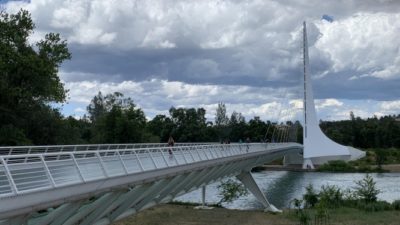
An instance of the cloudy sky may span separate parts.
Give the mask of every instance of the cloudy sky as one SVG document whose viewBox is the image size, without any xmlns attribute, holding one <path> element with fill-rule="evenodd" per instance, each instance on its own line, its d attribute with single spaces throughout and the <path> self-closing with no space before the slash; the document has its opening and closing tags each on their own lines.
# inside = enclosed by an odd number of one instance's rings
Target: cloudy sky
<svg viewBox="0 0 400 225">
<path fill-rule="evenodd" d="M 256 115 L 264 119 L 292 118 L 301 106 L 300 85 L 302 75 L 301 34 L 302 21 L 307 21 L 308 25 L 310 52 L 310 62 L 318 115 L 323 120 L 348 119 L 350 110 L 360 117 L 368 117 L 400 113 L 400 1 L 382 0 L 330 0 L 324 1 L 256 0 L 194 1 L 166 0 L 155 1 L 111 0 L 48 0 L 10 1 L 0 0 L 1 7 L 11 13 L 23 8 L 30 10 L 37 27 L 31 38 L 32 42 L 39 40 L 48 32 L 59 32 L 68 42 L 73 59 L 63 64 L 59 73 L 69 92 L 68 103 L 61 108 L 65 115 L 83 116 L 92 97 L 99 91 L 106 93 L 118 91 L 134 99 L 150 119 L 157 114 L 166 114 L 171 106 L 180 107 L 202 107 L 206 109 L 208 119 L 213 120 L 217 103 L 225 102 L 229 113 L 234 110 L 243 114 L 249 119 Z"/>
</svg>

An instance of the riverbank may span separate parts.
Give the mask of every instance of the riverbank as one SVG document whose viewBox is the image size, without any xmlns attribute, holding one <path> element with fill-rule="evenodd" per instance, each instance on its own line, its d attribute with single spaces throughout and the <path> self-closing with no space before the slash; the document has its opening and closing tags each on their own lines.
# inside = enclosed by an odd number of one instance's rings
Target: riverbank
<svg viewBox="0 0 400 225">
<path fill-rule="evenodd" d="M 190 206 L 168 204 L 164 204 L 143 211 L 135 215 L 114 223 L 113 225 L 186 225 L 294 225 L 299 223 L 294 211 L 285 211 L 281 214 L 276 214 L 266 213 L 260 210 L 233 210 L 222 208 L 215 208 L 211 210 L 197 210 Z M 350 208 L 340 208 L 329 211 L 329 224 L 334 225 L 344 224 L 359 225 L 375 225 L 380 224 L 395 225 L 399 224 L 400 218 L 400 213 L 396 211 L 368 212 Z"/>
<path fill-rule="evenodd" d="M 301 166 L 293 166 L 273 165 L 264 165 L 255 168 L 256 171 L 264 171 L 262 170 L 269 171 L 283 171 L 302 172 L 314 172 L 318 170 L 313 169 L 302 169 Z M 382 169 L 384 172 L 391 173 L 400 173 L 400 164 L 384 164 L 386 165 L 382 165 Z M 374 169 L 378 166 L 375 165 L 371 165 L 371 168 Z M 353 171 L 348 171 L 351 172 Z"/>
<path fill-rule="evenodd" d="M 400 173 L 400 164 L 389 164 L 385 165 L 382 165 L 382 169 L 383 169 L 389 172 L 396 173 Z"/>
<path fill-rule="evenodd" d="M 222 208 L 215 208 L 211 210 L 200 210 L 194 209 L 194 206 L 186 205 L 163 204 L 143 211 L 135 215 L 122 220 L 113 224 L 114 225 L 162 225 L 215 225 L 262 225 L 274 225 L 293 224 L 292 220 L 284 218 L 280 215 L 275 215 L 261 211 L 250 210 L 233 210 Z"/>
</svg>

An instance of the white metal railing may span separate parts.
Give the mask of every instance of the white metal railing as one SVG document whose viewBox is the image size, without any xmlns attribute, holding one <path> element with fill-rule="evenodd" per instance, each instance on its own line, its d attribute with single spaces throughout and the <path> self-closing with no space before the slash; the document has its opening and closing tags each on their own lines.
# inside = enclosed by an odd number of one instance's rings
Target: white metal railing
<svg viewBox="0 0 400 225">
<path fill-rule="evenodd" d="M 200 161 L 209 160 L 260 151 L 273 151 L 281 147 L 285 147 L 296 144 L 292 143 L 280 144 L 245 144 L 213 145 L 188 145 L 172 147 L 143 148 L 129 149 L 99 150 L 92 150 L 65 152 L 51 152 L 36 154 L 6 155 L 0 156 L 0 198 L 4 196 L 9 196 L 49 189 L 65 186 L 73 184 L 119 176 L 134 174 L 146 171 L 194 163 Z"/>
<path fill-rule="evenodd" d="M 34 154 L 45 153 L 62 152 L 71 152 L 82 151 L 105 150 L 113 150 L 126 149 L 149 148 L 162 147 L 166 147 L 169 145 L 166 143 L 132 143 L 128 144 L 94 144 L 72 145 L 55 145 L 33 146 L 14 146 L 0 147 L 0 155 L 11 155 Z M 175 143 L 175 146 L 185 146 L 202 145 L 217 144 L 215 143 Z"/>
</svg>

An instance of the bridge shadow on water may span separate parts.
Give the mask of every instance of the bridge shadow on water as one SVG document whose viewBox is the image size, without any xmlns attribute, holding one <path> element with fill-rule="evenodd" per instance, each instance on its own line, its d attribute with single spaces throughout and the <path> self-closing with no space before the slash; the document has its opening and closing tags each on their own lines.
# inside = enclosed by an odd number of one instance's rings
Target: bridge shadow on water
<svg viewBox="0 0 400 225">
<path fill-rule="evenodd" d="M 305 173 L 301 172 L 275 171 L 265 171 L 258 173 L 252 173 L 259 186 L 268 199 L 269 202 L 278 208 L 289 208 L 292 200 L 298 196 L 297 192 L 303 188 L 304 183 L 304 179 Z M 263 208 L 262 204 L 255 199 L 248 204 L 253 208 Z"/>
</svg>

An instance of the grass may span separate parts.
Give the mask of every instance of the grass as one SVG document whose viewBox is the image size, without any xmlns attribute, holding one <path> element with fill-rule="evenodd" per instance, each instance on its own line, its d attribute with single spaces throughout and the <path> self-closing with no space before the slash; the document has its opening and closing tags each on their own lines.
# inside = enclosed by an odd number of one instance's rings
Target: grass
<svg viewBox="0 0 400 225">
<path fill-rule="evenodd" d="M 376 173 L 386 172 L 390 172 L 382 168 L 380 168 L 375 165 L 369 165 L 364 163 L 360 163 L 356 161 L 354 162 L 347 162 L 340 160 L 332 160 L 334 161 L 329 161 L 329 162 L 319 166 L 316 171 L 323 172 L 348 172 L 352 173 L 354 172 L 369 173 L 373 173 L 378 172 Z"/>
<path fill-rule="evenodd" d="M 287 210 L 280 214 L 276 214 L 266 213 L 262 211 L 254 211 L 232 210 L 221 208 L 215 208 L 211 210 L 194 210 L 193 206 L 185 205 L 164 204 L 139 212 L 138 214 L 113 223 L 113 225 L 134 225 L 138 224 L 143 225 L 228 225 L 297 225 L 299 223 L 294 210 Z M 341 208 L 329 210 L 329 225 L 398 225 L 400 220 L 400 215 L 399 211 L 394 211 L 368 212 L 362 210 L 351 208 L 341 207 Z M 309 210 L 311 217 L 314 218 L 315 210 Z"/>
<path fill-rule="evenodd" d="M 340 207 L 341 208 L 333 209 L 329 210 L 329 222 L 326 224 L 333 225 L 398 225 L 400 220 L 400 213 L 397 211 L 392 210 L 392 211 L 368 212 L 354 208 Z M 290 218 L 295 223 L 297 218 L 294 212 L 286 213 L 286 218 Z M 314 215 L 316 214 L 315 210 L 309 210 L 309 214 L 311 215 L 311 218 L 315 218 Z M 311 224 L 315 224 L 313 220 Z"/>
<path fill-rule="evenodd" d="M 197 210 L 193 209 L 193 206 L 175 205 L 171 204 L 166 204 L 164 205 L 160 205 L 156 207 L 145 210 L 135 215 L 114 223 L 112 225 L 162 225 L 229 225 L 255 225 L 259 224 L 268 225 L 281 225 L 294 224 L 291 220 L 280 215 L 275 215 L 258 211 L 229 210 L 222 208 L 215 208 L 211 210 Z"/>
</svg>

